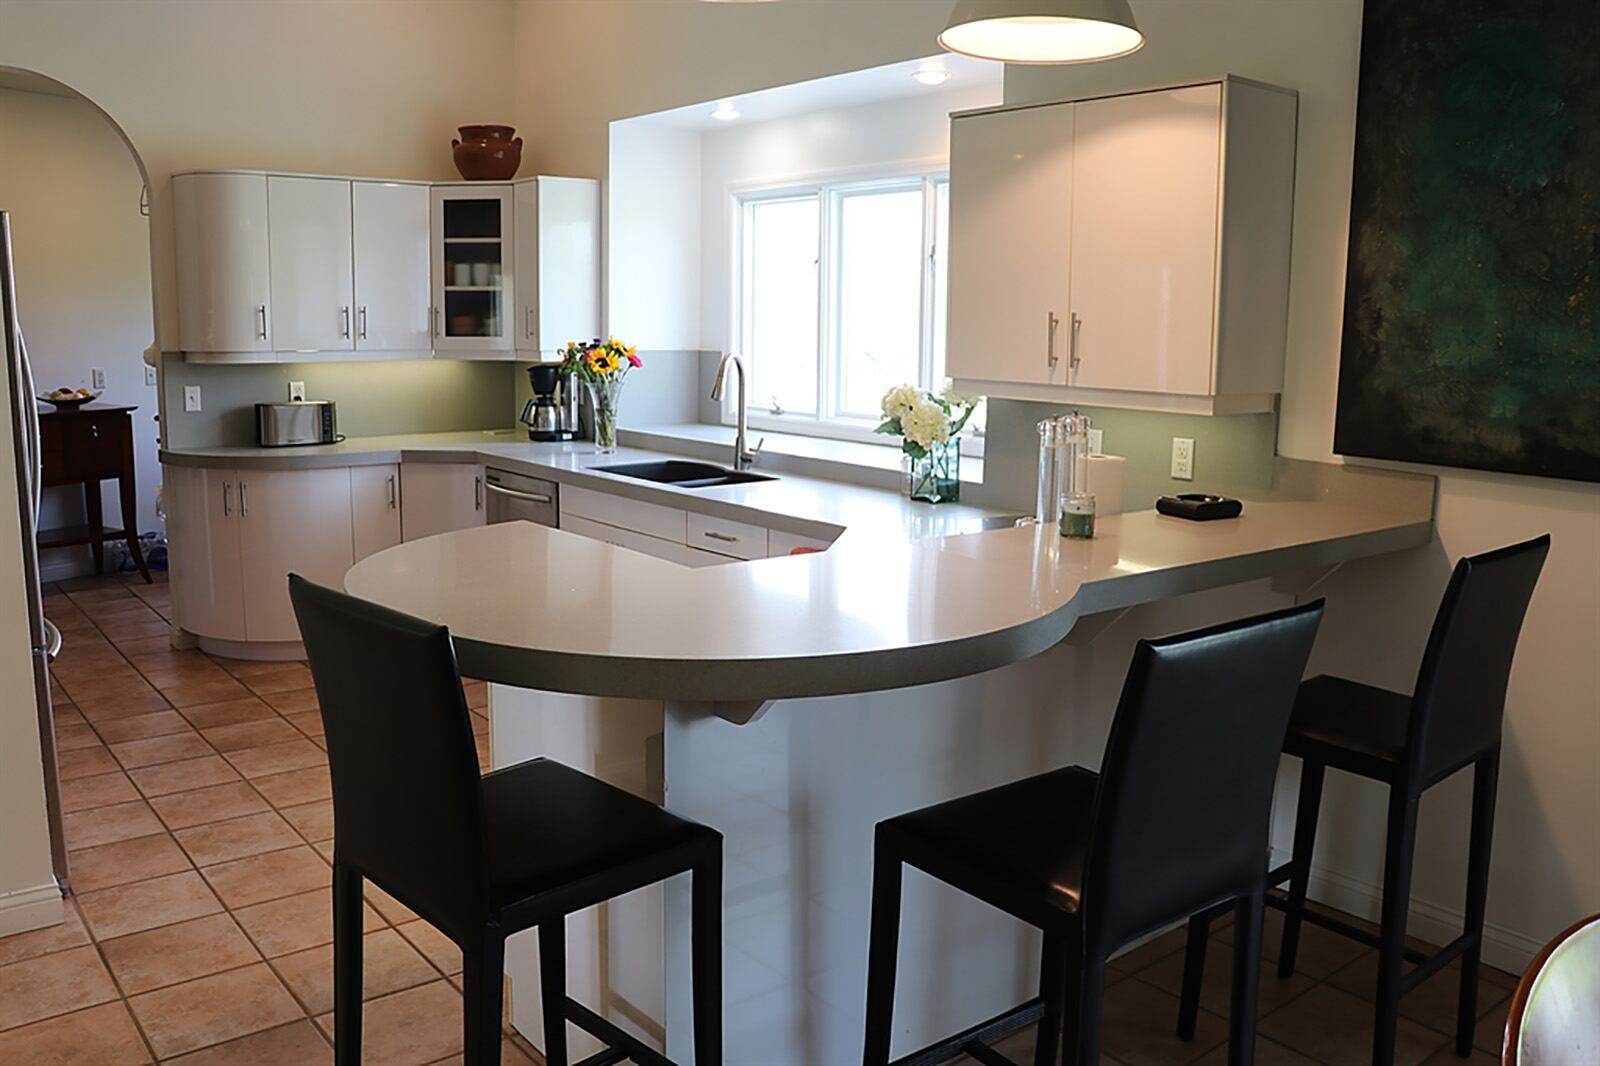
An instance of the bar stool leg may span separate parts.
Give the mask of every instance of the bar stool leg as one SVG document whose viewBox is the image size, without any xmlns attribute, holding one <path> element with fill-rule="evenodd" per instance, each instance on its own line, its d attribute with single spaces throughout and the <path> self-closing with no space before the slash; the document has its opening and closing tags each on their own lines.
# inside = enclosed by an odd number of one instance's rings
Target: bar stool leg
<svg viewBox="0 0 1600 1066">
<path fill-rule="evenodd" d="M 695 866 L 692 872 L 692 925 L 691 934 L 694 1061 L 697 1066 L 720 1066 L 722 1059 L 722 991 L 721 923 L 723 901 L 722 858 L 719 847 Z"/>
<path fill-rule="evenodd" d="M 1259 988 L 1260 961 L 1265 887 L 1251 894 L 1240 898 L 1236 906 L 1233 948 L 1233 964 L 1229 1027 L 1228 1058 L 1229 1066 L 1252 1066 Z"/>
<path fill-rule="evenodd" d="M 1498 746 L 1494 752 L 1476 762 L 1474 769 L 1473 804 L 1469 852 L 1464 931 L 1474 938 L 1462 957 L 1456 1040 L 1456 1052 L 1459 1057 L 1470 1056 L 1475 1027 L 1483 929 L 1484 925 L 1500 752 Z"/>
<path fill-rule="evenodd" d="M 1037 1030 L 1034 1066 L 1054 1066 L 1061 1043 L 1065 997 L 1067 957 L 1065 936 L 1061 933 L 1046 931 L 1044 935 L 1040 974 L 1039 990 L 1043 1011 Z"/>
<path fill-rule="evenodd" d="M 891 1042 L 903 871 L 899 853 L 886 845 L 880 833 L 875 841 L 868 969 L 866 1027 L 863 1054 L 863 1066 L 884 1066 L 889 1060 Z"/>
<path fill-rule="evenodd" d="M 565 915 L 552 918 L 539 925 L 540 986 L 545 1043 L 544 1055 L 547 1066 L 568 1066 L 565 1007 L 566 1002 L 565 981 Z"/>
<path fill-rule="evenodd" d="M 1299 939 L 1307 892 L 1325 771 L 1323 764 L 1305 759 L 1302 768 L 1291 862 L 1291 880 L 1285 912 L 1278 964 L 1278 976 L 1285 979 L 1294 973 Z"/>
<path fill-rule="evenodd" d="M 358 871 L 336 860 L 333 873 L 334 1001 L 335 1057 L 337 1066 L 359 1066 L 361 1055 L 363 986 L 363 877 Z"/>
<path fill-rule="evenodd" d="M 1372 1066 L 1393 1066 L 1403 971 L 1406 930 L 1418 810 L 1418 797 L 1411 794 L 1404 782 L 1391 783 L 1386 847 L 1373 1051 Z"/>
<path fill-rule="evenodd" d="M 1079 971 L 1076 1006 L 1070 1012 L 1075 1024 L 1065 1037 L 1066 1043 L 1073 1051 L 1065 1057 L 1067 1062 L 1081 1066 L 1098 1066 L 1100 1059 L 1100 1037 L 1104 987 L 1105 962 L 1103 957 L 1086 946 L 1083 951 L 1082 962 Z"/>
<path fill-rule="evenodd" d="M 464 1066 L 498 1066 L 501 1061 L 504 977 L 504 940 L 497 929 L 484 930 L 480 941 L 466 948 L 463 953 L 464 1044 Z"/>
<path fill-rule="evenodd" d="M 1204 911 L 1191 916 L 1187 928 L 1187 941 L 1180 996 L 1180 1006 L 1177 1035 L 1180 1040 L 1189 1041 L 1194 1039 L 1197 1022 L 1199 999 L 1203 977 L 1210 926 L 1210 913 Z"/>
</svg>

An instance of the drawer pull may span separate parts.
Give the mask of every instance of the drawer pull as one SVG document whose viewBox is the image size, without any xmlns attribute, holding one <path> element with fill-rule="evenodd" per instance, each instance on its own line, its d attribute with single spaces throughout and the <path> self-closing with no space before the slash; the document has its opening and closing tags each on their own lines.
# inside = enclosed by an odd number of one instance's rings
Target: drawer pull
<svg viewBox="0 0 1600 1066">
<path fill-rule="evenodd" d="M 502 495 L 541 504 L 549 504 L 553 503 L 552 497 L 545 494 L 532 493 L 509 489 L 490 481 L 485 483 L 485 487 L 491 492 Z"/>
<path fill-rule="evenodd" d="M 734 536 L 713 531 L 703 531 L 705 537 L 727 543 L 737 543 L 740 538 Z"/>
</svg>

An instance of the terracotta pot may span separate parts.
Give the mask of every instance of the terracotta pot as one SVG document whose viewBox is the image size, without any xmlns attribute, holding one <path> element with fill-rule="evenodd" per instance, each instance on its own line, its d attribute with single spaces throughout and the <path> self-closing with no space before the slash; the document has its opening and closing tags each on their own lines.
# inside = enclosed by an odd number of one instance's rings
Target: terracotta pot
<svg viewBox="0 0 1600 1066">
<path fill-rule="evenodd" d="M 504 181 L 514 177 L 521 162 L 522 139 L 514 136 L 514 127 L 496 125 L 468 125 L 459 127 L 460 139 L 452 139 L 454 164 L 466 181 Z"/>
</svg>

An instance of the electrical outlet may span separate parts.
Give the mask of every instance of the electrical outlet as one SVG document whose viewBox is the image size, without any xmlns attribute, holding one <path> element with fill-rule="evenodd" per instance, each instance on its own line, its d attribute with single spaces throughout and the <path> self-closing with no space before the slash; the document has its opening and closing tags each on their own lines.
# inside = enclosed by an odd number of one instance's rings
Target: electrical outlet
<svg viewBox="0 0 1600 1066">
<path fill-rule="evenodd" d="M 1191 438 L 1172 438 L 1171 466 L 1171 478 L 1183 480 L 1193 480 L 1193 474 L 1195 441 Z"/>
<path fill-rule="evenodd" d="M 201 387 L 197 385 L 186 385 L 183 389 L 184 412 L 198 412 L 202 411 Z"/>
<path fill-rule="evenodd" d="M 288 392 L 289 402 L 303 402 L 306 398 L 306 389 L 304 381 L 291 381 L 288 384 Z"/>
<path fill-rule="evenodd" d="M 105 371 L 101 368 L 91 368 L 91 388 L 96 389 L 105 389 Z"/>
<path fill-rule="evenodd" d="M 1087 443 L 1089 454 L 1095 455 L 1099 455 L 1103 454 L 1103 430 L 1091 428 L 1087 432 Z"/>
<path fill-rule="evenodd" d="M 144 368 L 144 385 L 153 387 L 158 384 L 157 368 L 147 364 Z"/>
</svg>

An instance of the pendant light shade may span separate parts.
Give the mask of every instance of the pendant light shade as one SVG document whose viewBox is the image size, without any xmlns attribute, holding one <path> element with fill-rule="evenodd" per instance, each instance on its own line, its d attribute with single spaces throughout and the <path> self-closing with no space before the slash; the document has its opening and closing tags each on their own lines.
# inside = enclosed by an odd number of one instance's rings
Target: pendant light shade
<svg viewBox="0 0 1600 1066">
<path fill-rule="evenodd" d="M 946 50 L 975 58 L 1022 64 L 1054 64 L 1088 62 L 1128 55 L 1143 46 L 1145 38 L 1138 29 L 1127 0 L 958 0 L 949 22 L 937 42 Z"/>
</svg>

